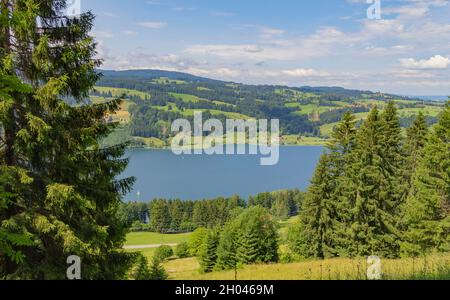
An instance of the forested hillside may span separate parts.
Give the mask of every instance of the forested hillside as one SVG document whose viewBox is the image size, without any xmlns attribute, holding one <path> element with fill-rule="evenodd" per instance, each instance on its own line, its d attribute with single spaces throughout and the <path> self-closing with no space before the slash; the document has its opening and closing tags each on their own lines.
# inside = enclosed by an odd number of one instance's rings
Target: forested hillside
<svg viewBox="0 0 450 300">
<path fill-rule="evenodd" d="M 96 88 L 91 94 L 91 99 L 95 104 L 123 96 L 124 100 L 121 111 L 110 117 L 110 121 L 116 121 L 122 124 L 104 143 L 108 145 L 132 139 L 134 146 L 167 147 L 174 134 L 170 130 L 170 125 L 173 120 L 183 118 L 193 120 L 194 111 L 203 111 L 203 119 L 214 118 L 224 121 L 228 119 L 279 119 L 281 123 L 282 144 L 324 143 L 321 138 L 329 138 L 333 128 L 346 112 L 355 113 L 358 121 L 366 120 L 369 110 L 375 106 L 383 108 L 388 101 L 394 101 L 399 108 L 400 122 L 403 127 L 408 127 L 419 112 L 423 112 L 429 125 L 435 123 L 442 108 L 442 102 L 426 102 L 416 99 L 387 94 L 345 89 L 337 87 L 302 87 L 294 88 L 283 86 L 256 86 L 213 80 L 182 73 L 153 70 L 138 70 L 134 71 L 102 71 L 103 75 Z"/>
</svg>

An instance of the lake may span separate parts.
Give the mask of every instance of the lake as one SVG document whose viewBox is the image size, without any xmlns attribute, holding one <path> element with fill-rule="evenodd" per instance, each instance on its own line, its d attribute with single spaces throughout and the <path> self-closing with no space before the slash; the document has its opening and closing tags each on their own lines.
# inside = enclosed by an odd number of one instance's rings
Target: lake
<svg viewBox="0 0 450 300">
<path fill-rule="evenodd" d="M 130 163 L 127 169 L 121 177 L 135 176 L 137 180 L 133 191 L 124 198 L 128 201 L 149 201 L 155 198 L 190 200 L 196 200 L 213 198 L 221 196 L 228 197 L 234 195 L 238 195 L 246 199 L 251 195 L 263 192 L 267 192 L 284 189 L 300 189 L 305 190 L 308 186 L 318 161 L 323 151 L 323 147 L 305 146 L 301 147 L 281 147 L 279 164 L 272 166 L 260 166 L 260 155 L 234 155 L 230 156 L 222 155 L 189 155 L 179 156 L 175 155 L 169 150 L 158 150 L 142 149 L 128 150 L 125 155 L 130 158 Z"/>
</svg>

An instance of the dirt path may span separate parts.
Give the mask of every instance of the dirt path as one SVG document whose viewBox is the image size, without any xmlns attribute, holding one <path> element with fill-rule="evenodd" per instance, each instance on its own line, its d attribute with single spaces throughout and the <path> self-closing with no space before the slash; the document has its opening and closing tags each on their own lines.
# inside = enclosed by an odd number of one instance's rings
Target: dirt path
<svg viewBox="0 0 450 300">
<path fill-rule="evenodd" d="M 124 246 L 123 249 L 142 249 L 157 248 L 163 245 L 171 246 L 172 247 L 177 246 L 178 245 L 173 243 L 170 243 L 166 244 L 159 244 L 141 245 L 134 245 Z"/>
</svg>

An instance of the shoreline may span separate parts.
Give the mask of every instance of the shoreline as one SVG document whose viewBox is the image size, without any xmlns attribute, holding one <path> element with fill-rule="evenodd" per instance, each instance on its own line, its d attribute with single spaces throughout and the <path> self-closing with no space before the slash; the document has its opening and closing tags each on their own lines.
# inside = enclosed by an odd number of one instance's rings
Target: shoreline
<svg viewBox="0 0 450 300">
<path fill-rule="evenodd" d="M 310 138 L 314 140 L 309 141 L 294 143 L 283 143 L 278 146 L 282 147 L 324 147 L 330 140 L 331 139 L 312 138 Z M 141 149 L 152 150 L 171 150 L 170 146 L 159 147 L 155 146 L 148 145 L 146 146 L 135 146 L 127 147 L 127 150 Z M 186 147 L 189 149 L 199 149 L 194 145 L 188 145 L 184 147 Z M 228 145 L 234 145 L 234 146 L 238 145 L 237 143 L 229 144 L 223 143 L 223 147 L 226 147 Z M 253 145 L 255 144 L 245 143 L 245 146 Z"/>
<path fill-rule="evenodd" d="M 127 147 L 126 150 L 160 150 L 171 151 L 171 148 L 169 147 L 155 147 L 147 146 L 143 146 L 141 147 Z M 327 145 L 324 143 L 322 144 L 285 144 L 279 146 L 281 147 L 324 147 Z M 228 144 L 224 144 L 225 147 Z M 238 144 L 232 144 L 236 146 Z M 251 144 L 245 144 L 247 146 Z M 191 149 L 195 149 L 197 148 L 193 148 Z"/>
</svg>

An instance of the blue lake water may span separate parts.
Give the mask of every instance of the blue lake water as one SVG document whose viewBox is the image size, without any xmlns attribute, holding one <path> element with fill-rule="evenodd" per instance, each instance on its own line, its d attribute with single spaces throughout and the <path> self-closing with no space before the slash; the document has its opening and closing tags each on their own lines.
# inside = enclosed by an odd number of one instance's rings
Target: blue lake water
<svg viewBox="0 0 450 300">
<path fill-rule="evenodd" d="M 158 198 L 189 200 L 195 200 L 213 198 L 221 196 L 228 197 L 234 195 L 238 195 L 244 198 L 262 192 L 267 192 L 284 189 L 307 189 L 317 163 L 323 151 L 323 147 L 303 146 L 305 147 L 280 147 L 279 163 L 273 166 L 260 166 L 260 155 L 189 155 L 178 156 L 167 150 L 151 150 L 147 149 L 129 150 L 126 154 L 130 159 L 130 164 L 122 176 L 135 176 L 137 180 L 131 193 L 124 198 L 128 201 L 136 200 L 147 201 Z"/>
</svg>

